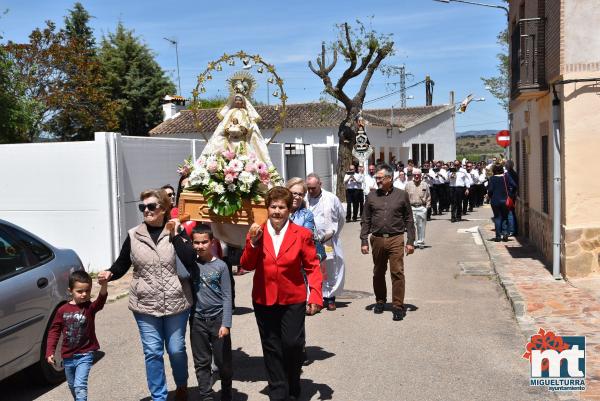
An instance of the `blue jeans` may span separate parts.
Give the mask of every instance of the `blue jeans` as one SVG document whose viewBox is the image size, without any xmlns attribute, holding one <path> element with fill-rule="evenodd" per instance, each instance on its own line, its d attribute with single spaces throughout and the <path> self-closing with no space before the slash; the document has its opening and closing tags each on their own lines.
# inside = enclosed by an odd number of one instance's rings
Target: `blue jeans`
<svg viewBox="0 0 600 401">
<path fill-rule="evenodd" d="M 501 235 L 508 235 L 508 214 L 509 210 L 504 203 L 500 203 L 496 204 L 492 203 L 491 205 L 494 216 L 495 230 L 496 238 L 500 239 Z"/>
<path fill-rule="evenodd" d="M 186 328 L 189 315 L 189 309 L 181 313 L 174 315 L 159 317 L 133 312 L 139 329 L 145 360 L 147 382 L 153 401 L 166 401 L 168 393 L 163 356 L 165 345 L 168 353 L 174 379 L 177 386 L 187 386 L 188 368 L 185 338 Z"/>
<path fill-rule="evenodd" d="M 65 358 L 63 361 L 65 373 L 68 385 L 75 401 L 86 401 L 87 399 L 88 376 L 94 360 L 94 352 L 88 352 L 83 354 L 75 354 L 69 358 Z"/>
</svg>

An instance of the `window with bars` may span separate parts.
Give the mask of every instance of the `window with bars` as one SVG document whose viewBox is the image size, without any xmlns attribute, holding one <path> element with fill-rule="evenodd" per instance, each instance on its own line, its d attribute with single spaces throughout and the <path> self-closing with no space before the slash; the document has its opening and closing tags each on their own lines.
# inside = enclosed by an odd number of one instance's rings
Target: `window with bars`
<svg viewBox="0 0 600 401">
<path fill-rule="evenodd" d="M 435 161 L 434 147 L 434 144 L 427 144 L 427 160 Z"/>
<path fill-rule="evenodd" d="M 542 182 L 542 209 L 544 213 L 549 214 L 549 183 L 548 146 L 548 135 L 543 135 L 541 138 L 541 160 Z"/>
</svg>

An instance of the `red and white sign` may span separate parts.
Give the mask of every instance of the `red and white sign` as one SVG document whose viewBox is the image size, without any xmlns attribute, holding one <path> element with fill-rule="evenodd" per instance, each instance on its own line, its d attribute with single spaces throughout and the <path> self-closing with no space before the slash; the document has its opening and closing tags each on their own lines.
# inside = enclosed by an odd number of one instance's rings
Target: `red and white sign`
<svg viewBox="0 0 600 401">
<path fill-rule="evenodd" d="M 500 130 L 496 135 L 496 141 L 498 145 L 504 148 L 508 147 L 510 144 L 510 131 L 506 130 Z"/>
</svg>

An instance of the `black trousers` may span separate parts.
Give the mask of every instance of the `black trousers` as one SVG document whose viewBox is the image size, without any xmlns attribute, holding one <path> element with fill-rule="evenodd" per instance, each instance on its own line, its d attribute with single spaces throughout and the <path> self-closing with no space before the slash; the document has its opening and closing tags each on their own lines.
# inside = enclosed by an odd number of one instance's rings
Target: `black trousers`
<svg viewBox="0 0 600 401">
<path fill-rule="evenodd" d="M 471 188 L 468 188 L 469 193 L 468 194 L 463 196 L 462 207 L 462 213 L 466 215 L 467 211 L 472 211 L 475 206 L 475 199 L 476 189 L 473 187 L 469 187 Z M 465 187 L 465 191 L 467 190 Z"/>
<path fill-rule="evenodd" d="M 231 389 L 233 372 L 232 363 L 231 334 L 219 339 L 218 333 L 222 323 L 222 315 L 212 320 L 206 320 L 200 319 L 193 311 L 190 320 L 190 339 L 195 369 L 201 400 L 209 399 L 213 396 L 211 366 L 213 357 L 219 371 L 222 389 Z"/>
<path fill-rule="evenodd" d="M 441 194 L 441 193 L 443 189 L 443 185 L 441 184 L 435 184 L 431 186 L 430 185 L 431 192 L 430 190 L 431 198 L 431 208 L 434 214 L 437 214 L 442 212 L 443 206 Z"/>
<path fill-rule="evenodd" d="M 465 189 L 465 187 L 450 187 L 451 191 L 451 206 L 450 204 L 451 212 L 451 219 L 456 220 L 461 219 L 462 213 L 462 205 Z"/>
<path fill-rule="evenodd" d="M 452 200 L 451 202 L 452 196 L 451 188 L 449 184 L 450 183 L 444 183 L 443 185 L 442 183 L 443 189 L 441 193 L 442 197 L 441 199 L 441 203 L 443 203 L 443 210 L 445 211 L 449 211 Z"/>
<path fill-rule="evenodd" d="M 475 205 L 479 207 L 483 205 L 485 193 L 486 192 L 485 187 L 483 184 L 476 184 L 475 187 Z"/>
<path fill-rule="evenodd" d="M 346 220 L 349 221 L 352 217 L 353 221 L 358 219 L 359 207 L 362 215 L 362 203 L 364 203 L 364 195 L 362 189 L 346 189 L 347 211 L 346 216 Z"/>
<path fill-rule="evenodd" d="M 300 393 L 300 377 L 303 360 L 303 350 L 305 343 L 305 322 L 306 302 L 296 304 L 266 306 L 253 303 L 255 315 L 260 335 L 268 381 L 269 391 L 269 397 L 271 401 L 287 400 L 290 396 L 299 397 Z"/>
</svg>

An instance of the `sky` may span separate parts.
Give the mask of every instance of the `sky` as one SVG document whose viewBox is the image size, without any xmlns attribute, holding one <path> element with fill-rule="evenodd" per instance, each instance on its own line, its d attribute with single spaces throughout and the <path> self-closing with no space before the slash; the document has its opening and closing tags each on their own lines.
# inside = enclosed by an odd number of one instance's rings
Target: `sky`
<svg viewBox="0 0 600 401">
<path fill-rule="evenodd" d="M 127 0 L 83 0 L 82 4 L 92 16 L 90 23 L 99 42 L 102 36 L 114 31 L 119 20 L 153 50 L 157 61 L 177 85 L 177 68 L 175 47 L 163 38 L 175 39 L 178 43 L 182 96 L 190 97 L 198 76 L 210 61 L 218 59 L 224 52 L 229 54 L 242 50 L 250 54 L 260 54 L 264 60 L 274 65 L 283 80 L 289 103 L 315 102 L 322 98 L 323 82 L 309 70 L 307 63 L 320 53 L 321 42 L 331 42 L 337 38 L 336 24 L 360 20 L 379 33 L 392 35 L 396 54 L 384 60 L 383 65 L 404 65 L 408 74 L 406 86 L 414 85 L 429 75 L 434 82 L 433 104 L 448 104 L 450 91 L 455 91 L 455 102 L 459 102 L 469 94 L 486 101 L 470 103 L 466 113 L 456 115 L 456 131 L 492 129 L 507 129 L 507 115 L 479 78 L 498 75 L 496 54 L 501 51 L 495 37 L 505 27 L 506 19 L 503 10 L 457 3 L 447 4 L 431 0 L 314 0 L 294 1 L 250 0 L 234 2 Z M 33 29 L 44 26 L 44 21 L 51 20 L 62 28 L 64 17 L 75 1 L 2 0 L 0 10 L 9 10 L 0 19 L 0 31 L 5 41 L 25 42 Z M 377 71 L 367 89 L 366 102 L 398 90 L 398 76 L 388 77 Z M 224 80 L 238 70 L 238 66 L 224 68 L 207 87 L 207 96 L 222 95 L 226 92 Z M 421 84 L 407 90 L 407 107 L 425 105 L 425 86 Z M 365 105 L 364 109 L 399 107 L 401 97 L 397 94 Z M 259 86 L 254 98 L 267 104 L 268 91 L 265 74 L 255 74 Z M 341 58 L 331 74 L 334 84 L 345 68 L 345 62 Z M 362 76 L 346 85 L 347 93 L 353 97 Z M 490 4 L 501 4 L 501 0 L 489 0 Z M 269 96 L 270 105 L 279 99 Z"/>
</svg>

